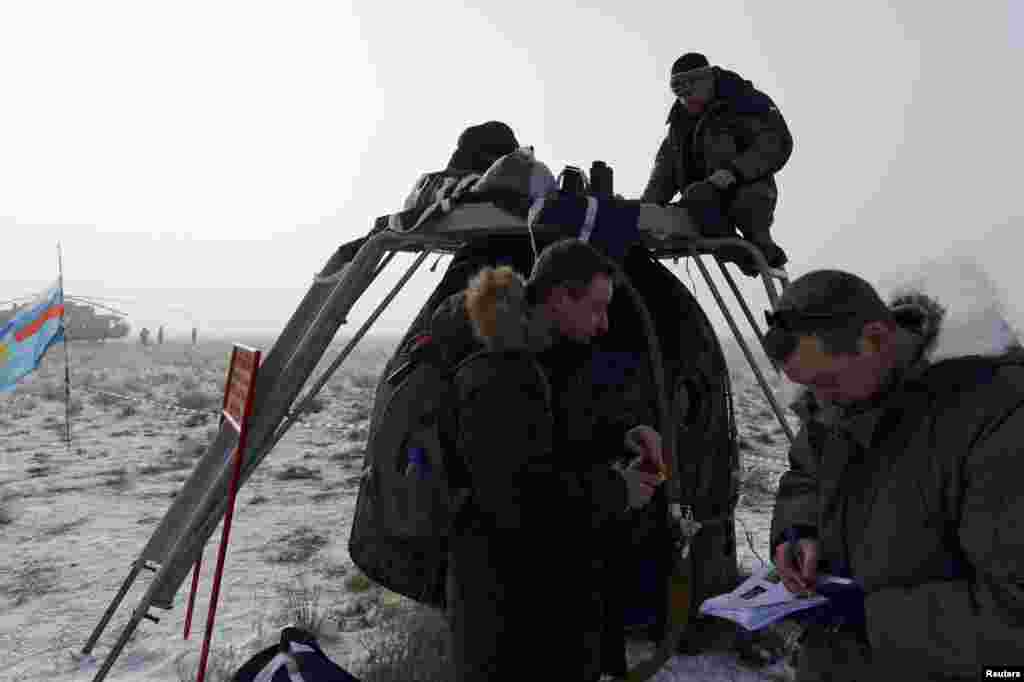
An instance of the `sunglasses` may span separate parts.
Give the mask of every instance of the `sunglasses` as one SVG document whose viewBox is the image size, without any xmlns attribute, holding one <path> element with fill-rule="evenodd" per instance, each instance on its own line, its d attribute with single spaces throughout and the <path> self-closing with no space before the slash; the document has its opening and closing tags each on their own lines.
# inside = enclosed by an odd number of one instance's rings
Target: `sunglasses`
<svg viewBox="0 0 1024 682">
<path fill-rule="evenodd" d="M 691 92 L 695 85 L 711 77 L 712 74 L 710 68 L 698 70 L 678 73 L 671 76 L 670 81 L 670 87 L 673 93 L 679 96 Z"/>
<path fill-rule="evenodd" d="M 765 319 L 768 327 L 788 331 L 794 331 L 811 327 L 824 322 L 849 318 L 861 314 L 856 311 L 833 311 L 825 313 L 812 313 L 789 309 L 774 311 L 765 311 Z"/>
</svg>

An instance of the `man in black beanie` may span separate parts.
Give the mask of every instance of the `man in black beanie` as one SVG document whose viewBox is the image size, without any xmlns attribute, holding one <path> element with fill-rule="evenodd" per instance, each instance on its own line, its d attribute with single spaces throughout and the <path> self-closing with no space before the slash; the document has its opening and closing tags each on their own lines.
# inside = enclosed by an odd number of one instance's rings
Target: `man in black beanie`
<svg viewBox="0 0 1024 682">
<path fill-rule="evenodd" d="M 425 209 L 434 203 L 440 195 L 453 188 L 458 182 L 471 175 L 482 175 L 500 158 L 517 150 L 520 146 L 514 133 L 509 125 L 501 121 L 493 120 L 465 128 L 458 138 L 457 145 L 444 170 L 421 174 L 404 204 L 404 209 Z"/>
<path fill-rule="evenodd" d="M 512 129 L 505 122 L 489 121 L 484 123 L 466 128 L 458 139 L 457 147 L 448 164 L 448 170 L 460 170 L 483 174 L 497 159 L 518 149 L 519 144 Z"/>
<path fill-rule="evenodd" d="M 645 202 L 667 204 L 680 191 L 684 202 L 708 202 L 720 209 L 729 225 L 723 229 L 704 225 L 706 237 L 730 237 L 735 235 L 733 225 L 751 242 L 760 248 L 771 267 L 781 267 L 789 260 L 770 235 L 778 193 L 773 175 L 781 169 L 791 155 L 793 142 L 786 123 L 772 100 L 736 73 L 711 65 L 703 54 L 692 52 L 681 56 L 673 63 L 669 85 L 677 99 L 668 116 L 669 131 L 658 151 L 650 178 L 642 197 Z M 756 277 L 758 270 L 749 255 L 734 259 L 745 274 Z"/>
</svg>

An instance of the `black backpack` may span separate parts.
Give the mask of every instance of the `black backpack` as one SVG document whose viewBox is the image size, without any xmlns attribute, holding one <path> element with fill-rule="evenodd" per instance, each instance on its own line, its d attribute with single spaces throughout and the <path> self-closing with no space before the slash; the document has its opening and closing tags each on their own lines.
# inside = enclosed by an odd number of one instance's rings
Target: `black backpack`
<svg viewBox="0 0 1024 682">
<path fill-rule="evenodd" d="M 370 579 L 388 589 L 423 604 L 443 608 L 447 562 L 447 542 L 455 513 L 468 495 L 468 486 L 453 483 L 454 458 L 450 454 L 450 440 L 447 431 L 451 411 L 453 368 L 445 365 L 431 336 L 420 333 L 403 346 L 386 369 L 375 398 L 361 481 L 349 543 L 350 558 Z"/>
<path fill-rule="evenodd" d="M 460 339 L 436 339 L 430 335 L 432 316 L 452 295 L 464 290 L 470 278 L 482 267 L 509 264 L 520 272 L 528 272 L 533 259 L 528 239 L 520 238 L 490 238 L 463 246 L 455 255 L 444 276 L 422 308 L 383 371 L 374 398 L 363 469 L 348 546 L 353 562 L 367 577 L 383 587 L 425 605 L 444 609 L 448 543 L 455 515 L 469 496 L 468 470 L 451 455 L 451 424 L 454 411 L 453 380 L 458 363 L 479 348 Z"/>
</svg>

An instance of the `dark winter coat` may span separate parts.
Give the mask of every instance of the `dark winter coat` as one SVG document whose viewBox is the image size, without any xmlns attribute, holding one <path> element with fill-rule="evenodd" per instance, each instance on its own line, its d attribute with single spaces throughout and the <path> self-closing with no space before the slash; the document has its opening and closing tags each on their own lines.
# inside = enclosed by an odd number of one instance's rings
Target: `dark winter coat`
<svg viewBox="0 0 1024 682">
<path fill-rule="evenodd" d="M 456 459 L 466 467 L 472 496 L 457 516 L 451 540 L 448 605 L 458 681 L 539 679 L 596 680 L 600 673 L 602 608 L 598 538 L 603 527 L 626 518 L 627 495 L 624 481 L 597 453 L 592 457 L 571 441 L 587 411 L 579 410 L 565 418 L 552 400 L 552 387 L 565 394 L 586 383 L 571 378 L 586 367 L 586 352 L 559 344 L 542 318 L 522 314 L 526 307 L 518 292 L 511 307 L 501 307 L 502 320 L 490 327 L 465 311 L 465 294 L 450 297 L 434 316 L 433 334 L 442 340 L 464 339 L 450 347 L 463 354 L 482 347 L 461 364 L 455 376 L 457 406 L 454 431 Z M 595 425 L 590 436 L 621 443 L 624 434 L 620 425 Z M 475 329 L 478 346 L 464 340 L 467 327 Z"/>
<path fill-rule="evenodd" d="M 733 172 L 738 182 L 723 196 L 737 225 L 744 231 L 767 231 L 771 223 L 778 192 L 773 175 L 783 167 L 792 153 L 793 140 L 785 121 L 772 100 L 735 73 L 715 67 L 716 86 L 715 97 L 699 116 L 692 115 L 676 100 L 668 117 L 669 130 L 657 153 L 651 175 L 642 196 L 644 202 L 665 204 L 690 184 L 705 179 L 717 170 L 725 168 Z"/>
<path fill-rule="evenodd" d="M 863 657 L 854 656 L 849 666 L 860 666 L 860 674 L 846 678 L 827 649 L 839 645 L 820 633 L 808 642 L 804 679 L 821 679 L 826 667 L 840 679 L 978 679 L 980 665 L 1024 665 L 1024 486 L 1024 365 L 969 364 L 979 358 L 975 347 L 967 357 L 939 333 L 937 348 L 914 361 L 910 352 L 903 374 L 879 400 L 852 413 L 817 405 L 807 396 L 795 406 L 805 423 L 790 453 L 790 469 L 781 479 L 772 527 L 773 546 L 788 527 L 819 538 L 824 560 L 818 570 L 852 576 L 864 585 L 868 647 Z M 1008 336 L 995 329 L 991 346 L 981 354 L 1007 359 Z"/>
</svg>

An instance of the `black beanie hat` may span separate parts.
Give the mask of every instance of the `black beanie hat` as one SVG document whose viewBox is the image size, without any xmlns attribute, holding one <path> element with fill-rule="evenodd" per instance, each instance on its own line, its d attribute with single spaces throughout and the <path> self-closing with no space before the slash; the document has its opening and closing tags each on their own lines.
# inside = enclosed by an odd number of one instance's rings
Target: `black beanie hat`
<svg viewBox="0 0 1024 682">
<path fill-rule="evenodd" d="M 700 68 L 706 67 L 710 65 L 708 59 L 702 54 L 694 52 L 690 52 L 683 55 L 676 60 L 672 67 L 671 74 L 674 74 Z"/>
</svg>

